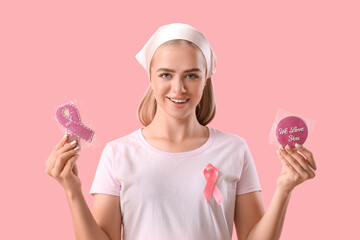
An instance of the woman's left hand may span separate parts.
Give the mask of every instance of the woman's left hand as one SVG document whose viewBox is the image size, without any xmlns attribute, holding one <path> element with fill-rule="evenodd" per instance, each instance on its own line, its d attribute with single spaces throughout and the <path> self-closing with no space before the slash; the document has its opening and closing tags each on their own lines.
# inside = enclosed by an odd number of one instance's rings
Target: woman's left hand
<svg viewBox="0 0 360 240">
<path fill-rule="evenodd" d="M 280 148 L 278 152 L 278 156 L 281 162 L 282 166 L 281 174 L 277 180 L 277 187 L 286 192 L 289 193 L 298 185 L 307 180 L 315 177 L 315 171 L 317 168 L 312 152 L 307 149 L 301 145 L 297 146 L 299 147 L 293 148 L 286 148 L 282 149 Z"/>
</svg>

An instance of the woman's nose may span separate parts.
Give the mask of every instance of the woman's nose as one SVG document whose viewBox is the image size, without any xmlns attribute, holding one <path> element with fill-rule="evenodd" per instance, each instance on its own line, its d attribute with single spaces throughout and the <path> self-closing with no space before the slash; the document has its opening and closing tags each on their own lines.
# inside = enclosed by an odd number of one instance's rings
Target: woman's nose
<svg viewBox="0 0 360 240">
<path fill-rule="evenodd" d="M 174 92 L 177 93 L 181 93 L 186 91 L 185 86 L 183 80 L 179 77 L 177 77 L 173 79 L 172 87 Z"/>
</svg>

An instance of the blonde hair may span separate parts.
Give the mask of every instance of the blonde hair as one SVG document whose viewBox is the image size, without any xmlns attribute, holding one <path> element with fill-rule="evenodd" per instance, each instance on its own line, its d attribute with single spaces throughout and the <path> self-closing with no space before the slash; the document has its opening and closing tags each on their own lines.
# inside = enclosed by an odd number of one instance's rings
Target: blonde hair
<svg viewBox="0 0 360 240">
<path fill-rule="evenodd" d="M 211 122 L 215 116 L 216 111 L 216 107 L 211 78 L 211 77 L 207 79 L 206 84 L 203 91 L 202 97 L 199 103 L 196 107 L 196 116 L 199 123 L 204 126 Z M 156 113 L 157 107 L 156 100 L 150 84 L 145 94 L 138 107 L 137 114 L 138 120 L 145 126 L 149 125 L 152 121 Z M 202 52 L 195 44 L 187 40 L 183 39 L 175 39 L 163 43 L 160 47 L 169 45 L 173 46 L 184 45 L 195 47 L 198 51 Z M 151 73 L 151 69 L 152 59 L 150 62 L 150 75 Z M 203 56 L 204 62 L 206 62 L 204 55 Z"/>
</svg>

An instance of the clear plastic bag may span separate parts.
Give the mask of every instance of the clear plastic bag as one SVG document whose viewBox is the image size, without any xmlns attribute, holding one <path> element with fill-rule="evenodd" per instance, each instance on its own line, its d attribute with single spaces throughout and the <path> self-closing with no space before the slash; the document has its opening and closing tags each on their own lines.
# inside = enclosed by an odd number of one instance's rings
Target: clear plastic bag
<svg viewBox="0 0 360 240">
<path fill-rule="evenodd" d="M 81 113 L 84 114 L 80 116 L 80 108 L 82 109 L 84 107 L 79 107 L 76 105 L 81 105 L 75 100 L 62 104 L 54 109 L 55 114 L 54 115 L 55 119 L 58 123 L 59 128 L 67 134 L 69 135 L 67 142 L 71 142 L 76 139 L 77 145 L 81 148 L 86 148 L 93 144 L 95 139 L 95 133 L 92 129 L 91 124 L 85 123 L 82 120 L 83 115 L 87 114 L 83 112 Z"/>
<path fill-rule="evenodd" d="M 316 121 L 311 119 L 299 117 L 299 116 L 288 111 L 282 109 L 278 109 L 275 119 L 270 132 L 269 138 L 269 142 L 271 145 L 284 146 L 288 145 L 293 148 L 296 143 L 303 145 L 309 137 L 314 128 Z"/>
</svg>

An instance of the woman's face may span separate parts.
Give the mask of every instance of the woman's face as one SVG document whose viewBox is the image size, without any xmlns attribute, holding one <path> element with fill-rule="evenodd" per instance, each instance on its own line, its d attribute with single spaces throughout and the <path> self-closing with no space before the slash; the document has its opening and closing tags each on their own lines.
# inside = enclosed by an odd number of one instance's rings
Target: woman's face
<svg viewBox="0 0 360 240">
<path fill-rule="evenodd" d="M 191 114 L 195 114 L 195 109 L 201 99 L 204 87 L 206 83 L 206 63 L 201 51 L 191 46 L 162 46 L 158 48 L 153 56 L 151 70 L 151 84 L 158 106 L 165 112 L 171 116 L 179 118 L 184 118 Z M 176 103 L 169 99 L 175 99 L 186 100 L 186 103 Z"/>
</svg>

